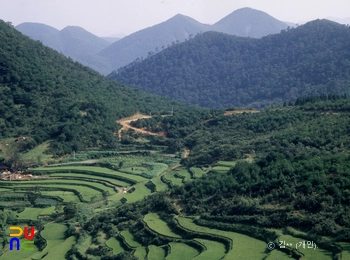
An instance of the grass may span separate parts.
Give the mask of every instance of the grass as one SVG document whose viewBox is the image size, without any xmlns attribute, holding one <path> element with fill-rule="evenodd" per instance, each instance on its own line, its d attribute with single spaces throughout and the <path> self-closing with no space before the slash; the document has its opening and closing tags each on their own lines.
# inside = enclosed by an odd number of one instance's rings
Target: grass
<svg viewBox="0 0 350 260">
<path fill-rule="evenodd" d="M 145 215 L 143 220 L 144 220 L 149 228 L 155 232 L 161 235 L 170 237 L 175 238 L 180 238 L 182 237 L 172 231 L 169 227 L 166 222 L 161 219 L 157 213 L 147 213 L 149 214 Z"/>
<path fill-rule="evenodd" d="M 68 185 L 85 186 L 99 191 L 104 190 L 109 191 L 110 195 L 115 193 L 115 191 L 112 187 L 106 186 L 104 184 L 93 182 L 91 182 L 80 180 L 56 179 L 54 180 L 52 179 L 44 179 L 42 180 L 21 181 L 5 181 L 4 183 L 8 184 L 17 185 L 29 185 L 33 186 L 52 185 Z"/>
<path fill-rule="evenodd" d="M 190 170 L 192 174 L 192 177 L 195 178 L 199 178 L 203 176 L 204 172 L 203 170 L 197 167 L 191 167 Z"/>
<path fill-rule="evenodd" d="M 115 201 L 119 200 L 124 197 L 127 199 L 127 203 L 130 203 L 135 202 L 141 200 L 146 196 L 151 194 L 151 191 L 145 185 L 145 183 L 139 183 L 131 187 L 135 188 L 135 191 L 131 193 L 120 194 L 116 194 L 107 198 L 111 201 Z"/>
<path fill-rule="evenodd" d="M 165 258 L 165 254 L 166 254 L 165 250 L 161 247 L 159 247 L 154 245 L 150 245 L 149 247 L 148 245 L 149 251 L 147 257 L 148 260 L 164 260 Z"/>
<path fill-rule="evenodd" d="M 174 242 L 170 242 L 169 245 L 171 249 L 171 253 L 165 258 L 168 260 L 191 259 L 198 255 L 199 253 L 199 251 L 192 247 L 186 244 L 182 243 Z M 211 260 L 213 259 L 211 258 L 210 258 Z"/>
<path fill-rule="evenodd" d="M 278 250 L 272 250 L 268 255 L 266 259 L 267 260 L 273 260 L 277 259 L 282 260 L 289 260 L 292 258 L 288 256 L 290 255 L 288 255 Z"/>
<path fill-rule="evenodd" d="M 137 242 L 134 238 L 134 237 L 130 232 L 129 230 L 123 230 L 125 231 L 121 231 L 120 234 L 124 239 L 124 240 L 128 246 L 131 246 L 129 247 L 133 248 L 141 247 L 141 244 Z"/>
<path fill-rule="evenodd" d="M 214 166 L 212 169 L 213 171 L 221 173 L 225 173 L 229 171 L 230 169 L 230 167 L 224 166 Z"/>
<path fill-rule="evenodd" d="M 45 256 L 46 259 L 54 259 L 53 257 L 55 256 L 52 252 L 53 249 L 57 247 L 61 247 L 61 245 L 65 240 L 65 233 L 67 229 L 68 228 L 64 225 L 55 223 L 46 224 L 44 229 L 41 233 L 42 237 L 46 240 L 47 244 L 47 245 L 43 251 L 37 254 L 32 258 L 35 259 L 41 259 Z M 58 259 L 63 259 L 61 258 L 55 258 Z"/>
<path fill-rule="evenodd" d="M 20 251 L 15 250 L 9 251 L 11 250 L 6 251 L 3 255 L 0 256 L 1 260 L 12 260 L 16 259 L 21 260 L 32 260 L 32 256 L 33 256 L 38 253 L 38 248 L 36 247 L 35 246 L 33 251 L 29 250 L 18 250 Z"/>
<path fill-rule="evenodd" d="M 167 172 L 164 176 L 165 179 L 171 181 L 172 185 L 175 186 L 181 186 L 183 185 L 183 181 L 182 179 L 175 176 L 176 172 L 177 171 L 170 171 L 172 172 Z"/>
<path fill-rule="evenodd" d="M 80 193 L 85 200 L 89 201 L 94 197 L 96 197 L 98 199 L 102 199 L 102 193 L 94 189 L 88 187 L 73 185 L 61 185 L 55 186 L 54 184 L 50 185 L 46 185 L 48 184 L 44 185 L 39 185 L 44 188 L 46 187 L 48 188 L 60 190 L 60 189 L 65 188 L 73 190 L 75 190 Z M 28 188 L 25 186 L 16 186 L 16 188 Z"/>
<path fill-rule="evenodd" d="M 198 260 L 204 260 L 209 259 L 214 260 L 218 260 L 223 258 L 226 252 L 225 245 L 219 242 L 205 239 L 198 239 L 198 238 L 194 240 L 200 243 L 206 247 L 206 250 L 204 251 L 196 257 L 193 259 Z"/>
<path fill-rule="evenodd" d="M 26 162 L 38 163 L 38 161 L 46 162 L 52 159 L 52 155 L 45 154 L 44 152 L 48 149 L 49 144 L 48 140 L 47 142 L 41 144 L 37 146 L 31 150 L 26 153 L 25 152 L 22 156 L 22 160 Z"/>
<path fill-rule="evenodd" d="M 103 177 L 109 177 L 113 178 L 114 175 L 115 179 L 117 177 L 127 180 L 128 180 L 133 183 L 142 182 L 147 180 L 147 179 L 141 176 L 124 173 L 106 168 L 93 166 L 63 166 L 59 167 L 50 167 L 38 168 L 30 169 L 31 171 L 35 173 L 46 172 L 53 172 L 51 173 L 58 172 L 67 171 L 79 173 L 79 172 L 87 174 L 88 173 L 98 173 L 106 175 Z"/>
<path fill-rule="evenodd" d="M 54 173 L 49 176 L 51 177 L 66 177 L 81 178 L 108 182 L 116 186 L 122 187 L 131 185 L 129 184 L 131 183 L 123 182 L 123 181 L 111 178 L 98 176 L 94 175 L 85 174 L 77 173 Z"/>
<path fill-rule="evenodd" d="M 106 241 L 106 245 L 112 249 L 113 251 L 114 256 L 116 254 L 120 254 L 118 253 L 124 252 L 124 248 L 122 246 L 121 242 L 115 238 L 113 237 L 111 238 Z"/>
<path fill-rule="evenodd" d="M 236 165 L 236 161 L 218 161 L 216 165 L 221 166 L 232 167 Z"/>
<path fill-rule="evenodd" d="M 169 189 L 167 184 L 164 183 L 161 179 L 162 178 L 156 177 L 150 180 L 156 185 L 156 191 L 165 191 Z"/>
<path fill-rule="evenodd" d="M 342 259 L 350 259 L 350 243 L 346 242 L 337 242 L 336 244 L 340 245 L 343 249 L 342 254 Z"/>
<path fill-rule="evenodd" d="M 57 196 L 63 199 L 63 202 L 76 202 L 76 203 L 80 202 L 79 198 L 72 192 L 66 191 L 42 191 L 41 193 L 42 195 Z"/>
<path fill-rule="evenodd" d="M 135 251 L 134 252 L 134 256 L 141 260 L 146 259 L 147 256 L 147 252 L 145 247 L 137 247 Z"/>
<path fill-rule="evenodd" d="M 75 243 L 75 237 L 73 236 L 70 237 L 65 240 L 65 241 L 58 246 L 55 247 L 51 249 L 49 253 L 46 257 L 42 258 L 44 260 L 61 260 L 66 259 L 65 255 L 72 247 Z"/>
<path fill-rule="evenodd" d="M 177 170 L 176 173 L 180 176 L 184 178 L 184 181 L 189 181 L 193 178 L 192 177 L 188 170 L 186 169 L 179 169 L 181 170 Z"/>
<path fill-rule="evenodd" d="M 180 225 L 190 230 L 203 233 L 213 234 L 219 236 L 225 237 L 231 239 L 233 242 L 233 246 L 231 250 L 226 255 L 225 259 L 240 259 L 244 260 L 257 259 L 263 259 L 266 255 L 265 251 L 266 249 L 266 243 L 262 241 L 256 239 L 245 235 L 233 232 L 224 231 L 196 225 L 191 219 L 182 217 L 176 217 Z"/>
<path fill-rule="evenodd" d="M 327 259 L 327 260 L 332 259 L 332 253 L 329 251 L 323 249 L 317 248 L 316 250 L 309 248 L 308 249 L 306 244 L 305 249 L 299 246 L 297 250 L 303 254 L 304 254 L 303 260 L 311 260 L 316 259 L 320 260 Z M 292 243 L 292 248 L 296 248 L 296 244 L 306 240 L 304 239 L 295 237 L 288 235 L 283 235 L 278 238 L 280 242 L 281 241 L 285 241 L 285 243 Z M 276 245 L 277 248 L 280 245 Z"/>
<path fill-rule="evenodd" d="M 38 217 L 44 209 L 42 208 L 32 208 L 26 207 L 25 210 L 18 214 L 18 219 L 24 219 L 37 220 Z"/>
</svg>

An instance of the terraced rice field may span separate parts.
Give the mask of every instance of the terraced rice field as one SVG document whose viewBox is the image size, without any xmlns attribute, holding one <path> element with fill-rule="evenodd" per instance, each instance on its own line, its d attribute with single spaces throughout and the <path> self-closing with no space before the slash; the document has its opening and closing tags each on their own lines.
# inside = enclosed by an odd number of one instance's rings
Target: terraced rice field
<svg viewBox="0 0 350 260">
<path fill-rule="evenodd" d="M 43 251 L 33 256 L 33 260 L 37 260 L 41 259 L 45 256 L 46 259 L 63 259 L 65 258 L 60 258 L 53 254 L 52 250 L 56 248 L 56 251 L 61 251 L 64 249 L 60 247 L 65 241 L 66 240 L 65 233 L 67 229 L 68 228 L 64 225 L 55 223 L 50 223 L 52 224 L 47 224 L 44 229 L 41 233 L 42 237 L 46 240 L 47 244 L 47 245 Z M 69 243 L 65 243 L 68 244 L 69 246 Z"/>
<path fill-rule="evenodd" d="M 171 182 L 173 186 L 179 186 L 183 185 L 183 181 L 182 179 L 175 176 L 176 172 L 177 171 L 170 171 L 172 172 L 167 172 L 164 176 L 165 179 Z"/>
<path fill-rule="evenodd" d="M 134 252 L 134 256 L 141 260 L 146 259 L 147 255 L 147 252 L 145 247 L 138 247 Z"/>
<path fill-rule="evenodd" d="M 131 248 L 136 248 L 141 247 L 141 244 L 139 243 L 135 240 L 133 235 L 131 234 L 129 230 L 125 230 L 120 232 L 120 236 L 124 239 L 125 243 Z"/>
<path fill-rule="evenodd" d="M 182 237 L 172 231 L 169 227 L 166 222 L 161 219 L 160 218 L 158 214 L 154 213 L 148 213 L 148 214 L 144 216 L 144 221 L 150 229 L 157 233 L 161 235 L 170 237 L 175 238 L 180 238 Z"/>
<path fill-rule="evenodd" d="M 224 244 L 219 242 L 205 239 L 201 239 L 198 238 L 194 239 L 194 240 L 200 243 L 206 247 L 206 250 L 204 251 L 196 257 L 192 259 L 199 260 L 208 260 L 206 259 L 214 260 L 218 260 L 222 259 L 225 255 L 226 250 Z"/>
<path fill-rule="evenodd" d="M 42 195 L 55 196 L 59 197 L 63 199 L 63 202 L 73 202 L 77 203 L 81 201 L 79 199 L 73 192 L 65 191 L 41 191 L 41 193 Z"/>
<path fill-rule="evenodd" d="M 186 244 L 182 243 L 174 242 L 170 242 L 169 245 L 171 250 L 170 253 L 166 258 L 166 260 L 177 260 L 181 259 L 183 260 L 188 259 L 192 259 L 199 254 L 199 251 L 192 247 Z"/>
<path fill-rule="evenodd" d="M 113 185 L 121 187 L 129 186 L 131 184 L 123 181 L 111 178 L 98 176 L 94 175 L 83 174 L 77 173 L 54 173 L 49 175 L 51 176 L 49 177 L 66 177 L 86 179 L 96 180 L 98 181 L 107 182 Z"/>
<path fill-rule="evenodd" d="M 28 206 L 25 210 L 18 214 L 18 219 L 24 219 L 37 220 L 39 215 L 49 215 L 53 213 L 55 207 L 43 208 L 29 208 Z"/>
<path fill-rule="evenodd" d="M 167 184 L 162 181 L 161 178 L 157 177 L 154 178 L 150 180 L 156 185 L 156 191 L 164 191 L 169 189 Z"/>
<path fill-rule="evenodd" d="M 193 178 L 192 177 L 188 170 L 186 169 L 180 169 L 175 172 L 180 176 L 184 178 L 184 181 L 189 181 Z"/>
<path fill-rule="evenodd" d="M 219 230 L 201 226 L 197 225 L 193 223 L 192 219 L 181 217 L 177 217 L 179 224 L 186 229 L 198 232 L 212 234 L 219 236 L 225 237 L 231 239 L 233 242 L 232 250 L 231 250 L 226 254 L 225 259 L 240 259 L 245 260 L 245 259 L 249 260 L 254 259 L 263 259 L 267 254 L 265 253 L 266 247 L 266 243 L 262 241 L 253 238 L 245 235 L 233 232 Z"/>
<path fill-rule="evenodd" d="M 106 241 L 106 245 L 111 248 L 112 248 L 113 252 L 113 254 L 118 254 L 122 252 L 124 252 L 124 248 L 122 246 L 121 242 L 115 238 L 113 237 L 111 238 Z"/>
<path fill-rule="evenodd" d="M 97 173 L 104 174 L 104 177 L 112 177 L 124 179 L 133 183 L 142 182 L 146 181 L 147 179 L 141 176 L 121 172 L 112 170 L 107 168 L 90 166 L 63 166 L 59 167 L 49 167 L 30 169 L 33 173 L 61 173 L 65 171 L 72 173 L 86 173 L 84 174 L 91 173 Z"/>
<path fill-rule="evenodd" d="M 190 170 L 192 174 L 192 177 L 195 178 L 199 178 L 203 176 L 204 172 L 203 170 L 197 167 L 191 167 Z"/>
<path fill-rule="evenodd" d="M 164 248 L 163 247 L 159 247 L 154 245 L 149 245 L 151 246 L 148 246 L 149 251 L 147 256 L 148 260 L 164 260 L 166 255 L 166 252 Z"/>
</svg>

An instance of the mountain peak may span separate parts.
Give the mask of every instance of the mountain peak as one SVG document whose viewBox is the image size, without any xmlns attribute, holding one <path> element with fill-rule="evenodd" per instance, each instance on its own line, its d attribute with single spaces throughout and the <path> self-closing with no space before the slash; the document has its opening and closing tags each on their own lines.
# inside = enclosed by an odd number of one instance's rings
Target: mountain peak
<svg viewBox="0 0 350 260">
<path fill-rule="evenodd" d="M 275 34 L 288 27 L 287 24 L 278 20 L 266 13 L 262 11 L 257 10 L 247 7 L 245 7 L 234 11 L 213 25 L 216 31 L 235 35 L 239 36 L 259 38 L 265 36 L 269 34 Z"/>
</svg>

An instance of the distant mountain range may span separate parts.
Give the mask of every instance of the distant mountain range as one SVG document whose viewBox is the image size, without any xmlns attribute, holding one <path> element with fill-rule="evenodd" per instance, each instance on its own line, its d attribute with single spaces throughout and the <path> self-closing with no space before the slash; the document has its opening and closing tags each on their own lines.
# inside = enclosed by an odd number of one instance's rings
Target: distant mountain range
<svg viewBox="0 0 350 260">
<path fill-rule="evenodd" d="M 179 14 L 160 24 L 141 30 L 112 43 L 106 39 L 102 39 L 90 33 L 79 27 L 68 27 L 60 31 L 47 25 L 31 23 L 26 23 L 18 25 L 16 29 L 33 39 L 42 41 L 44 44 L 92 68 L 105 75 L 132 62 L 138 58 L 145 58 L 150 55 L 168 47 L 177 42 L 181 42 L 194 36 L 199 33 L 210 31 L 217 31 L 239 36 L 258 38 L 271 34 L 279 33 L 282 29 L 286 29 L 288 25 L 278 20 L 263 12 L 249 8 L 242 8 L 233 12 L 213 25 L 203 24 L 189 17 Z"/>
<path fill-rule="evenodd" d="M 206 32 L 184 43 L 173 46 L 143 61 L 130 64 L 113 73 L 109 77 L 117 80 L 123 84 L 148 92 L 199 105 L 205 107 L 215 107 L 250 106 L 259 107 L 275 103 L 281 103 L 287 101 L 293 101 L 299 96 L 327 94 L 350 94 L 350 49 L 348 48 L 350 40 L 350 27 L 327 20 L 316 20 L 295 28 L 285 30 L 280 33 L 257 39 L 234 36 L 216 32 Z"/>
</svg>

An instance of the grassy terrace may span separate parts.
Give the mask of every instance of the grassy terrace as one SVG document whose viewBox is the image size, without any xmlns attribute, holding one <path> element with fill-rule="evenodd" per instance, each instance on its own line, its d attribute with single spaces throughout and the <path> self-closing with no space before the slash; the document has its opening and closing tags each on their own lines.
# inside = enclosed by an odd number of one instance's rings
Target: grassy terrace
<svg viewBox="0 0 350 260">
<path fill-rule="evenodd" d="M 62 188 L 63 189 L 66 189 L 75 190 L 81 194 L 84 199 L 84 200 L 89 201 L 91 200 L 91 198 L 95 197 L 99 199 L 102 199 L 102 193 L 99 191 L 98 190 L 83 186 L 71 185 L 66 184 L 64 185 L 55 185 L 55 183 L 50 184 L 52 185 L 42 184 L 36 185 L 44 188 L 50 189 L 51 190 L 47 192 L 54 191 L 58 191 L 63 192 Z M 31 188 L 27 186 L 29 185 L 23 186 L 21 186 L 20 184 L 14 188 L 19 189 L 26 189 Z"/>
<path fill-rule="evenodd" d="M 144 221 L 150 229 L 159 234 L 165 236 L 175 238 L 180 238 L 182 237 L 172 231 L 169 227 L 166 222 L 161 219 L 157 213 L 148 213 L 148 214 L 144 216 Z"/>
<path fill-rule="evenodd" d="M 47 174 L 54 173 L 60 173 L 64 172 L 77 173 L 91 174 L 95 173 L 99 174 L 103 174 L 103 177 L 107 177 L 119 179 L 128 181 L 132 183 L 142 182 L 147 180 L 147 179 L 141 176 L 130 174 L 112 170 L 107 168 L 90 166 L 62 166 L 60 167 L 50 167 L 38 168 L 30 169 L 31 172 L 36 173 L 49 173 Z"/>
<path fill-rule="evenodd" d="M 224 231 L 196 225 L 192 219 L 188 218 L 180 217 L 176 217 L 177 220 L 181 226 L 189 230 L 198 232 L 203 233 L 211 234 L 228 238 L 233 241 L 233 245 L 232 249 L 226 254 L 225 259 L 240 259 L 244 260 L 245 259 L 249 260 L 254 259 L 263 259 L 267 254 L 265 253 L 266 247 L 266 243 L 262 241 L 256 239 L 245 235 L 233 232 Z"/>
<path fill-rule="evenodd" d="M 107 191 L 111 194 L 115 194 L 116 193 L 114 189 L 113 188 L 100 183 L 92 182 L 77 180 L 72 180 L 60 179 L 52 180 L 48 179 L 45 179 L 41 180 L 20 181 L 4 181 L 0 182 L 11 186 L 16 186 L 18 185 L 25 186 L 29 185 L 34 186 L 39 186 L 46 185 L 44 186 L 51 185 L 66 185 L 83 186 L 88 187 L 92 189 L 94 189 L 98 191 Z"/>
<path fill-rule="evenodd" d="M 168 260 L 190 259 L 191 259 L 198 255 L 199 253 L 199 251 L 192 247 L 186 244 L 182 243 L 175 242 L 171 242 L 169 243 L 170 249 L 170 254 L 165 258 Z M 210 258 L 211 260 L 213 259 L 211 258 Z"/>
<path fill-rule="evenodd" d="M 201 254 L 194 258 L 196 260 L 207 260 L 205 259 L 217 260 L 221 259 L 225 256 L 225 252 L 226 250 L 224 244 L 220 243 L 220 242 L 204 239 L 195 238 L 194 240 L 200 243 L 205 246 L 206 250 L 201 253 Z"/>
<path fill-rule="evenodd" d="M 134 248 L 142 247 L 141 246 L 141 244 L 140 244 L 135 240 L 133 235 L 131 234 L 129 230 L 123 230 L 125 231 L 121 231 L 120 234 L 121 237 L 129 247 Z"/>
<path fill-rule="evenodd" d="M 107 182 L 113 185 L 121 187 L 128 186 L 131 184 L 123 181 L 112 178 L 98 176 L 94 175 L 78 173 L 54 173 L 49 175 L 51 176 L 49 177 L 67 177 L 87 179 L 95 180 L 100 181 Z"/>
</svg>

